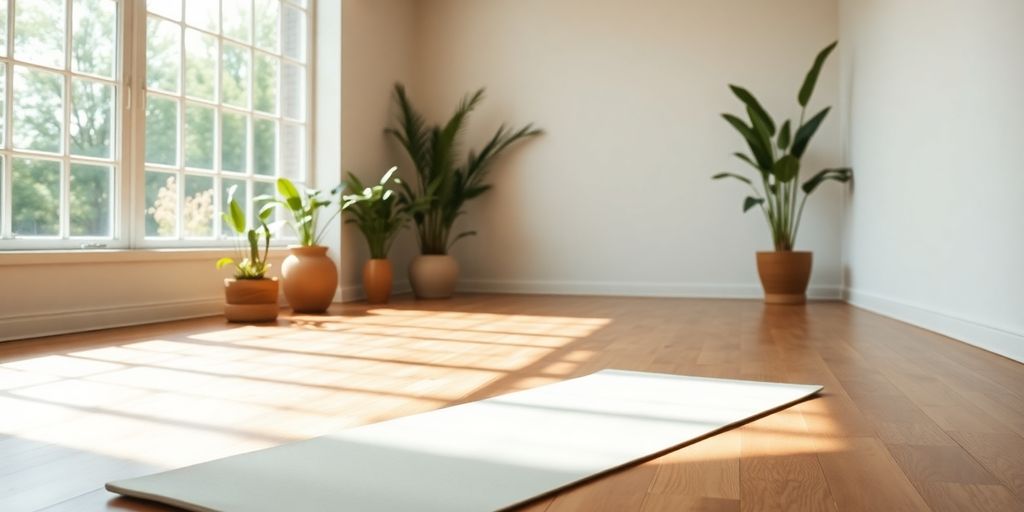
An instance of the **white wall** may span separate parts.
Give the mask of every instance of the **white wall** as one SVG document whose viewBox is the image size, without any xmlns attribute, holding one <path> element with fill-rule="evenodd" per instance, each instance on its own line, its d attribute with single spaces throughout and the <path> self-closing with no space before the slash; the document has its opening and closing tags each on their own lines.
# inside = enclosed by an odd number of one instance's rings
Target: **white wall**
<svg viewBox="0 0 1024 512">
<path fill-rule="evenodd" d="M 342 168 L 345 172 L 352 171 L 364 182 L 375 181 L 397 161 L 395 149 L 386 140 L 383 130 L 391 121 L 391 87 L 397 81 L 412 82 L 416 0 L 343 0 L 342 5 L 342 23 L 341 78 Z M 362 297 L 361 272 L 368 255 L 362 235 L 352 226 L 346 226 L 342 243 L 342 292 L 344 300 Z M 395 272 L 395 290 L 408 290 L 405 270 L 410 257 L 416 252 L 411 239 L 406 233 L 396 245 L 391 256 Z"/>
<path fill-rule="evenodd" d="M 480 86 L 488 87 L 488 97 L 473 119 L 467 140 L 477 146 L 504 120 L 516 125 L 534 121 L 548 133 L 514 150 L 493 172 L 494 190 L 472 204 L 460 227 L 479 230 L 480 236 L 460 242 L 455 252 L 463 267 L 462 289 L 506 291 L 760 297 L 761 293 L 754 261 L 754 251 L 772 249 L 767 227 L 759 213 L 740 214 L 745 190 L 739 183 L 711 182 L 710 175 L 723 170 L 746 171 L 729 153 L 745 148 L 737 134 L 718 116 L 723 111 L 742 112 L 726 86 L 731 82 L 748 86 L 776 116 L 799 116 L 795 95 L 816 52 L 838 36 L 837 2 L 814 0 L 751 1 L 607 0 L 433 0 L 420 3 L 416 29 L 416 81 L 410 95 L 434 121 L 447 117 L 461 95 Z M 811 294 L 839 298 L 842 191 L 826 185 L 809 203 L 798 247 L 816 252 Z M 840 163 L 837 116 L 824 124 L 804 162 L 809 171 Z M 812 105 L 816 108 L 837 103 L 837 67 L 833 61 L 825 69 Z"/>
<path fill-rule="evenodd" d="M 1024 3 L 1019 0 L 934 0 L 925 5 L 915 0 L 843 0 L 841 10 L 843 50 L 842 91 L 849 144 L 847 152 L 857 175 L 849 211 L 847 254 L 849 297 L 852 303 L 900 318 L 1024 361 L 1024 150 L 1024 30 Z"/>
</svg>

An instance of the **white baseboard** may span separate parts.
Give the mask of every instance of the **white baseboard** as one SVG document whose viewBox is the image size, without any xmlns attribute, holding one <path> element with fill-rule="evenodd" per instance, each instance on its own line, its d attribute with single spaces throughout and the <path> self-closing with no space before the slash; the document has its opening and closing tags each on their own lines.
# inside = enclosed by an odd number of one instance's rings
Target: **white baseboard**
<svg viewBox="0 0 1024 512">
<path fill-rule="evenodd" d="M 155 303 L 87 308 L 28 315 L 19 315 L 0 317 L 0 341 L 5 341 L 119 327 L 218 315 L 223 313 L 224 297 L 209 298 Z"/>
<path fill-rule="evenodd" d="M 846 301 L 854 306 L 935 332 L 1000 355 L 1024 363 L 1024 334 L 1012 332 L 992 327 L 937 311 L 918 305 L 858 290 L 849 289 L 845 291 Z"/>
<path fill-rule="evenodd" d="M 532 294 L 624 296 L 646 297 L 695 298 L 752 299 L 764 298 L 760 284 L 743 285 L 690 283 L 648 283 L 577 281 L 532 281 L 510 280 L 471 280 L 460 280 L 459 291 L 466 292 Z M 808 290 L 808 298 L 814 300 L 840 300 L 842 296 L 840 286 L 821 286 L 811 285 Z"/>
</svg>

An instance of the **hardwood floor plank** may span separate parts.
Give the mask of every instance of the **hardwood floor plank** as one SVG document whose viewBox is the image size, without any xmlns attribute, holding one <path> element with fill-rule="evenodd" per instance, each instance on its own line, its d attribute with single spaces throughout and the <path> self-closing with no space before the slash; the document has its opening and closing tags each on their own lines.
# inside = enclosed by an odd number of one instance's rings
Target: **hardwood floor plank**
<svg viewBox="0 0 1024 512">
<path fill-rule="evenodd" d="M 632 468 L 587 483 L 521 508 L 530 512 L 591 510 L 702 511 L 1019 510 L 1024 491 L 1024 366 L 934 334 L 839 303 L 814 303 L 798 307 L 767 306 L 755 301 L 491 295 L 464 295 L 449 301 L 415 301 L 403 296 L 386 306 L 345 304 L 324 315 L 283 315 L 276 325 L 240 326 L 211 318 L 3 343 L 0 349 L 0 511 L 144 511 L 169 509 L 134 500 L 118 499 L 100 488 L 108 480 L 184 465 L 554 382 L 608 368 L 825 385 L 824 395 Z"/>
<path fill-rule="evenodd" d="M 822 453 L 817 455 L 840 512 L 878 510 L 925 511 L 930 509 L 881 442 L 875 438 L 850 438 L 845 441 L 845 447 L 838 451 Z"/>
</svg>

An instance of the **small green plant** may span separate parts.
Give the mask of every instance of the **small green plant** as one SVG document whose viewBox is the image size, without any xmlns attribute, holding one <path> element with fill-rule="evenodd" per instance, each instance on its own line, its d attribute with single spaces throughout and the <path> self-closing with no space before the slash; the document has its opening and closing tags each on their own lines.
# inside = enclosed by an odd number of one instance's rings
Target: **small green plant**
<svg viewBox="0 0 1024 512">
<path fill-rule="evenodd" d="M 228 201 L 228 211 L 223 213 L 224 221 L 240 236 L 237 242 L 237 259 L 229 257 L 222 258 L 216 262 L 216 267 L 220 269 L 228 265 L 235 265 L 235 278 L 249 280 L 263 279 L 271 266 L 267 260 L 271 238 L 271 229 L 266 222 L 272 212 L 264 209 L 254 219 L 259 225 L 247 229 L 247 225 L 245 212 L 234 197 L 237 186 L 233 186 L 229 188 Z M 263 240 L 263 251 L 260 253 L 260 244 Z"/>
<path fill-rule="evenodd" d="M 378 184 L 371 187 L 365 187 L 356 175 L 349 173 L 346 184 L 351 190 L 360 192 L 342 196 L 342 211 L 351 218 L 345 221 L 355 225 L 365 237 L 372 259 L 386 259 L 395 238 L 400 231 L 407 225 L 410 218 L 409 208 L 399 198 L 390 185 L 401 185 L 401 180 L 393 175 L 398 167 L 392 167 L 380 180 Z"/>
<path fill-rule="evenodd" d="M 422 116 L 412 105 L 402 84 L 395 84 L 394 89 L 394 100 L 399 110 L 396 127 L 385 129 L 386 133 L 398 141 L 408 154 L 415 168 L 418 183 L 414 187 L 402 181 L 402 199 L 409 207 L 416 225 L 417 237 L 422 255 L 443 255 L 461 238 L 474 235 L 475 231 L 467 231 L 452 237 L 452 227 L 457 218 L 463 214 L 464 204 L 492 188 L 485 181 L 492 161 L 512 144 L 523 139 L 541 135 L 543 131 L 528 124 L 517 130 L 502 125 L 479 152 L 471 150 L 463 162 L 457 162 L 461 136 L 468 116 L 484 98 L 484 88 L 465 96 L 450 119 L 443 125 L 428 126 Z"/>
<path fill-rule="evenodd" d="M 755 195 L 745 197 L 742 210 L 746 212 L 755 207 L 760 207 L 770 228 L 776 252 L 793 250 L 807 197 L 822 183 L 829 180 L 848 182 L 853 175 L 850 168 L 829 168 L 820 171 L 798 187 L 801 161 L 811 139 L 831 108 L 827 107 L 805 122 L 806 109 L 824 62 L 838 43 L 834 42 L 819 52 L 798 93 L 798 103 L 802 109 L 796 131 L 791 133 L 791 122 L 787 119 L 777 131 L 775 122 L 751 93 L 742 87 L 730 85 L 732 91 L 745 106 L 751 124 L 731 114 L 722 114 L 723 118 L 741 134 L 751 151 L 751 155 L 739 152 L 733 154 L 758 171 L 763 189 L 758 190 L 751 179 L 735 173 L 725 172 L 714 175 L 713 179 L 733 178 L 747 184 Z M 803 197 L 798 201 L 798 188 L 803 191 Z"/>
<path fill-rule="evenodd" d="M 318 232 L 317 230 L 320 210 L 331 205 L 334 200 L 321 198 L 322 191 L 315 189 L 306 189 L 304 193 L 299 191 L 292 181 L 286 178 L 278 178 L 276 185 L 280 199 L 267 195 L 259 196 L 253 199 L 264 204 L 260 213 L 272 211 L 276 205 L 281 205 L 290 212 L 292 220 L 288 223 L 298 236 L 299 244 L 303 246 L 311 246 L 318 245 L 320 240 L 333 219 L 340 214 L 340 208 L 325 222 Z M 339 194 L 343 186 L 339 185 L 330 191 L 331 196 Z"/>
</svg>

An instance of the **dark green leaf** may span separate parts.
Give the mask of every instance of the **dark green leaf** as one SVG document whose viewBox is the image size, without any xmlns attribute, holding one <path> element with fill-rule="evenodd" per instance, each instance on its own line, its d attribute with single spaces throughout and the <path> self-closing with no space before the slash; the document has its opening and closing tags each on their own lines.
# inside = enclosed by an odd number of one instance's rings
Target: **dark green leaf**
<svg viewBox="0 0 1024 512">
<path fill-rule="evenodd" d="M 754 207 L 762 204 L 765 200 L 762 198 L 749 196 L 744 199 L 743 212 L 745 213 Z"/>
<path fill-rule="evenodd" d="M 732 91 L 747 107 L 752 121 L 756 126 L 757 120 L 764 124 L 771 137 L 775 134 L 775 125 L 773 120 L 770 116 L 751 93 L 742 87 L 734 85 L 728 85 Z"/>
<path fill-rule="evenodd" d="M 811 139 L 830 110 L 830 107 L 827 107 L 814 116 L 798 129 L 795 135 L 790 153 L 798 158 L 802 157 Z"/>
<path fill-rule="evenodd" d="M 745 122 L 733 115 L 729 114 L 722 114 L 722 117 L 740 133 L 746 140 L 758 164 L 758 167 L 763 170 L 770 170 L 773 164 L 770 151 L 762 145 L 762 140 L 752 127 L 748 126 Z"/>
<path fill-rule="evenodd" d="M 712 176 L 713 181 L 714 180 L 722 179 L 727 177 L 736 179 L 741 181 L 747 184 L 752 184 L 751 180 L 741 175 L 735 174 L 736 173 L 723 172 Z"/>
<path fill-rule="evenodd" d="M 822 67 L 825 61 L 837 44 L 837 41 L 829 45 L 819 52 L 811 68 L 807 74 L 798 95 L 798 102 L 802 107 L 806 107 L 812 95 Z"/>
<path fill-rule="evenodd" d="M 799 159 L 791 155 L 785 155 L 776 162 L 771 170 L 778 183 L 785 183 L 794 179 L 799 174 Z"/>
<path fill-rule="evenodd" d="M 778 148 L 783 151 L 787 149 L 791 141 L 791 133 L 790 120 L 786 120 L 783 124 L 780 130 L 778 140 Z"/>
<path fill-rule="evenodd" d="M 825 169 L 819 172 L 803 183 L 802 188 L 805 194 L 810 194 L 822 183 L 828 180 L 832 180 L 845 183 L 851 179 L 852 175 L 852 169 L 848 168 L 837 168 L 835 169 Z"/>
</svg>

